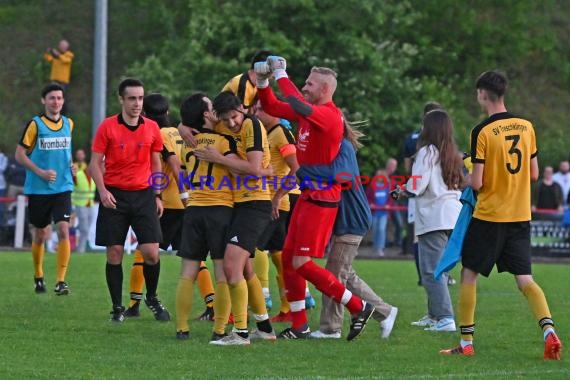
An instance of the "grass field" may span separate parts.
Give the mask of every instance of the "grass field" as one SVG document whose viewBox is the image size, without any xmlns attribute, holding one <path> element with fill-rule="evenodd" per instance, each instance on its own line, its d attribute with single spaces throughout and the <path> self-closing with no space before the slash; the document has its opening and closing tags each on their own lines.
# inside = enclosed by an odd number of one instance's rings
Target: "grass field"
<svg viewBox="0 0 570 380">
<path fill-rule="evenodd" d="M 53 295 L 55 256 L 47 253 L 44 267 L 49 289 L 48 294 L 37 295 L 33 292 L 31 255 L 27 253 L 0 252 L 1 283 L 0 346 L 0 379 L 53 378 L 68 379 L 112 378 L 121 379 L 249 378 L 256 379 L 357 379 L 384 378 L 388 379 L 497 378 L 570 379 L 570 366 L 565 356 L 561 362 L 544 362 L 542 358 L 542 335 L 523 297 L 518 291 L 510 275 L 493 273 L 490 279 L 481 279 L 478 290 L 477 326 L 474 357 L 441 357 L 437 350 L 458 344 L 458 333 L 431 333 L 409 325 L 426 312 L 426 299 L 423 288 L 416 286 L 415 269 L 412 261 L 387 261 L 359 260 L 355 265 L 358 271 L 386 301 L 399 307 L 400 313 L 391 337 L 387 340 L 380 340 L 378 323 L 372 320 L 361 338 L 350 343 L 345 340 L 309 341 L 284 341 L 255 343 L 248 347 L 217 347 L 207 344 L 211 333 L 211 322 L 191 322 L 191 340 L 180 342 L 175 339 L 175 323 L 157 323 L 147 309 L 142 309 L 141 317 L 116 326 L 108 322 L 110 305 L 104 272 L 105 255 L 101 254 L 73 254 L 67 279 L 73 293 L 59 297 Z M 570 333 L 568 277 L 570 272 L 569 265 L 539 264 L 534 266 L 535 277 L 547 295 L 559 335 L 564 345 L 568 345 Z M 159 292 L 164 304 L 174 313 L 174 297 L 180 261 L 175 256 L 165 255 L 162 259 L 162 272 Z M 125 274 L 124 301 L 128 300 L 128 272 L 132 258 L 126 257 L 124 263 Z M 317 330 L 319 308 L 310 312 L 311 326 Z M 203 304 L 197 294 L 193 317 L 203 311 Z M 458 285 L 450 289 L 456 306 Z M 281 330 L 285 325 L 276 324 L 276 330 Z M 344 333 L 348 332 L 348 323 L 346 319 Z M 274 303 L 278 300 L 274 291 Z"/>
</svg>

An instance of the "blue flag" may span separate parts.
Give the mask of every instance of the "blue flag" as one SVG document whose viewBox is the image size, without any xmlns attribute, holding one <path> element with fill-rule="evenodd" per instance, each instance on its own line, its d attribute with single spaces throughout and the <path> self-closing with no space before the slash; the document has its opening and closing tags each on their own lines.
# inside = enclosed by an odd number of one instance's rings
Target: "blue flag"
<svg viewBox="0 0 570 380">
<path fill-rule="evenodd" d="M 451 234 L 443 254 L 435 270 L 434 275 L 435 279 L 439 280 L 442 274 L 453 269 L 461 257 L 461 253 L 464 239 L 471 220 L 476 201 L 475 193 L 471 187 L 468 187 L 463 190 L 460 200 L 463 205 L 453 230 Z"/>
</svg>

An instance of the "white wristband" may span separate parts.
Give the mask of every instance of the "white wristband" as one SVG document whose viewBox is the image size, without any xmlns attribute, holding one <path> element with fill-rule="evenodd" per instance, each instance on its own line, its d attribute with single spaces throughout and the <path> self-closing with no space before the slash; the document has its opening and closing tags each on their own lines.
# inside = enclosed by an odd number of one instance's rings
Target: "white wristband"
<svg viewBox="0 0 570 380">
<path fill-rule="evenodd" d="M 259 89 L 263 89 L 268 87 L 269 85 L 269 80 L 267 79 L 259 79 L 259 77 L 256 81 L 256 87 Z"/>
<path fill-rule="evenodd" d="M 180 193 L 180 198 L 181 200 L 185 200 L 188 199 L 189 195 L 188 192 L 182 192 L 184 193 Z"/>
<path fill-rule="evenodd" d="M 286 70 L 282 69 L 276 69 L 273 74 L 276 81 L 282 78 L 288 78 L 288 76 Z"/>
</svg>

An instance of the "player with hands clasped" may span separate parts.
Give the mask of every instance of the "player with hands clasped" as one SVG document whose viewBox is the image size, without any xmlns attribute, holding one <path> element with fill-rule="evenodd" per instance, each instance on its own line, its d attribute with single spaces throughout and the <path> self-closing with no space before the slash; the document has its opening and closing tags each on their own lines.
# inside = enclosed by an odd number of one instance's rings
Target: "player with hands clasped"
<svg viewBox="0 0 570 380">
<path fill-rule="evenodd" d="M 310 333 L 305 307 L 305 280 L 311 282 L 322 292 L 337 302 L 346 306 L 353 316 L 347 340 L 351 341 L 361 334 L 375 309 L 373 305 L 369 304 L 353 294 L 329 271 L 315 264 L 311 258 L 322 258 L 327 244 L 330 238 L 340 202 L 341 188 L 340 184 L 311 183 L 303 188 L 291 219 L 283 251 L 283 265 L 287 298 L 291 307 L 292 326 L 280 333 L 279 338 L 290 339 L 301 339 L 308 338 Z M 298 123 L 297 154 L 299 165 L 330 165 L 338 154 L 344 131 L 344 119 L 341 111 L 334 103 L 332 98 L 337 86 L 337 73 L 329 68 L 313 67 L 301 91 L 288 78 L 285 58 L 271 55 L 265 62 L 255 62 L 254 67 L 259 99 L 264 110 L 273 116 L 287 119 Z M 279 101 L 269 86 L 268 78 L 272 75 L 275 79 L 286 101 Z"/>
</svg>

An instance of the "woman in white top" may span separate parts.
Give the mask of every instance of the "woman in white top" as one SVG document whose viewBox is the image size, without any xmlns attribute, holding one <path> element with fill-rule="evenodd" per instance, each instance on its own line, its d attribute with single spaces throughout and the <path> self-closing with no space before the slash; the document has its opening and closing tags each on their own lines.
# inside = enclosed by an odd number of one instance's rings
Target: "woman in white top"
<svg viewBox="0 0 570 380">
<path fill-rule="evenodd" d="M 412 167 L 412 176 L 408 181 L 402 194 L 409 197 L 415 197 L 415 230 L 419 243 L 419 263 L 423 285 L 426 291 L 428 300 L 428 314 L 412 324 L 433 331 L 456 331 L 453 309 L 447 284 L 448 276 L 446 272 L 437 282 L 434 278 L 434 271 L 442 255 L 451 231 L 454 227 L 461 208 L 460 198 L 463 181 L 461 154 L 457 148 L 454 138 L 452 121 L 444 110 L 439 109 L 427 113 L 423 120 L 423 128 L 418 141 L 418 151 Z"/>
</svg>

